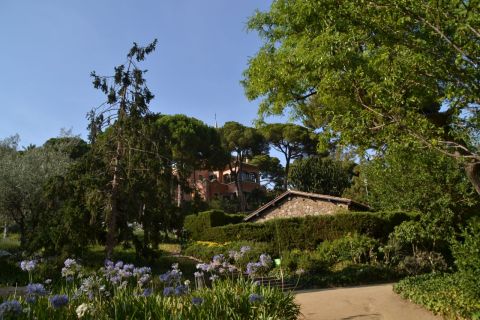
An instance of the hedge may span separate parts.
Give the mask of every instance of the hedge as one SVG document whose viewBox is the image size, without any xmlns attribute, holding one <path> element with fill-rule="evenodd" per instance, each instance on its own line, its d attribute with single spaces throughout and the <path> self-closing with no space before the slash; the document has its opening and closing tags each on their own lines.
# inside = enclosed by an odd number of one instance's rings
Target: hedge
<svg viewBox="0 0 480 320">
<path fill-rule="evenodd" d="M 196 214 L 189 215 L 185 217 L 184 228 L 188 230 L 192 238 L 195 239 L 200 238 L 202 233 L 209 228 L 227 225 L 230 224 L 240 223 L 245 216 L 241 214 L 227 214 L 222 211 L 218 210 L 211 210 L 203 212 Z"/>
<path fill-rule="evenodd" d="M 222 243 L 233 241 L 273 242 L 278 251 L 295 249 L 314 250 L 323 241 L 336 239 L 350 233 L 360 233 L 378 239 L 386 239 L 395 226 L 403 221 L 413 218 L 407 213 L 388 213 L 348 212 L 334 215 L 314 216 L 309 216 L 302 218 L 277 219 L 261 223 L 243 223 L 218 227 L 205 227 L 201 229 L 190 230 L 193 240 L 211 241 Z"/>
</svg>

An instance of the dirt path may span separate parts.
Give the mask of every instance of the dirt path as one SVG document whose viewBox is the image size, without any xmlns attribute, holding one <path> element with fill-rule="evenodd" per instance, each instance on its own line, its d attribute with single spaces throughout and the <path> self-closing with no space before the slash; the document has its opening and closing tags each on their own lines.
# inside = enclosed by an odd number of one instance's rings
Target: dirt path
<svg viewBox="0 0 480 320">
<path fill-rule="evenodd" d="M 408 320 L 441 319 L 430 312 L 418 306 L 403 299 L 392 291 L 392 284 L 384 284 L 380 285 L 365 286 L 350 288 L 328 289 L 300 291 L 296 294 L 296 300 L 301 306 L 301 311 L 304 316 L 299 319 L 312 320 L 331 320 L 335 319 L 348 320 Z"/>
</svg>

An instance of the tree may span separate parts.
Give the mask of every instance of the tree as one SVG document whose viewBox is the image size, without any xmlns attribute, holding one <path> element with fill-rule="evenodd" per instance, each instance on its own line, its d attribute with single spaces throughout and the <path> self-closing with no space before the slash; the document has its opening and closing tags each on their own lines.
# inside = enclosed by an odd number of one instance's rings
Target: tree
<svg viewBox="0 0 480 320">
<path fill-rule="evenodd" d="M 282 153 L 285 158 L 285 176 L 283 188 L 286 190 L 288 186 L 288 177 L 291 161 L 297 159 L 310 155 L 315 154 L 317 141 L 313 136 L 313 133 L 304 127 L 290 123 L 275 123 L 263 125 L 260 129 L 268 143 L 277 151 Z"/>
<path fill-rule="evenodd" d="M 284 185 L 285 178 L 285 170 L 281 164 L 279 159 L 275 157 L 272 157 L 266 154 L 262 154 L 253 157 L 250 163 L 258 167 L 260 175 L 261 181 L 264 184 L 268 187 L 273 187 L 274 190 L 282 190 Z"/>
<path fill-rule="evenodd" d="M 135 135 L 138 123 L 144 115 L 148 113 L 148 105 L 154 96 L 147 87 L 143 76 L 146 71 L 139 68 L 136 63 L 143 61 L 147 55 L 155 50 L 157 39 L 145 47 L 140 47 L 135 43 L 127 55 L 127 62 L 115 68 L 114 77 L 98 76 L 95 72 L 91 73 L 94 87 L 102 91 L 107 97 L 107 101 L 91 111 L 88 116 L 89 120 L 90 139 L 95 149 L 97 135 L 103 128 L 113 122 L 116 124 L 110 129 L 115 132 L 110 136 L 115 149 L 109 161 L 111 178 L 106 209 L 106 216 L 107 236 L 105 249 L 107 257 L 110 257 L 117 241 L 116 237 L 117 231 L 117 220 L 120 214 L 119 199 L 125 172 L 123 159 L 127 151 L 131 151 L 126 144 L 126 137 Z"/>
<path fill-rule="evenodd" d="M 349 172 L 341 162 L 329 158 L 313 157 L 296 160 L 293 164 L 290 173 L 290 185 L 295 189 L 300 191 L 323 194 L 335 196 L 341 196 L 344 190 L 351 185 L 351 177 Z"/>
<path fill-rule="evenodd" d="M 480 193 L 480 159 L 478 146 L 480 57 L 480 3 L 476 1 L 347 0 L 340 3 L 328 0 L 278 0 L 273 2 L 269 12 L 258 12 L 249 20 L 248 27 L 262 35 L 265 44 L 250 61 L 243 83 L 248 97 L 252 99 L 263 98 L 258 112 L 263 116 L 283 113 L 286 108 L 326 134 L 339 136 L 344 145 L 354 144 L 364 148 L 385 148 L 392 141 L 407 143 L 414 141 L 464 162 L 466 172 L 476 191 Z"/>
<path fill-rule="evenodd" d="M 31 235 L 31 231 L 35 229 L 39 222 L 39 216 L 43 187 L 50 178 L 57 176 L 64 176 L 72 162 L 65 153 L 43 148 L 36 148 L 25 151 L 19 152 L 15 150 L 18 140 L 15 142 L 9 142 L 10 148 L 0 148 L 3 150 L 0 154 L 0 211 L 2 215 L 7 217 L 18 225 L 20 233 L 21 246 L 25 247 L 27 240 L 27 235 Z"/>
<path fill-rule="evenodd" d="M 456 213 L 458 218 L 462 218 L 462 214 L 471 211 L 477 211 L 479 202 L 473 189 L 461 167 L 455 160 L 419 145 L 391 145 L 384 153 L 376 155 L 373 159 L 363 162 L 358 166 L 359 176 L 354 178 L 354 183 L 351 190 L 347 190 L 345 195 L 368 204 L 372 207 L 379 210 L 399 210 L 427 212 L 439 212 L 443 210 L 451 210 Z"/>
<path fill-rule="evenodd" d="M 247 127 L 239 123 L 231 121 L 232 122 L 226 122 L 219 130 L 220 135 L 223 148 L 231 154 L 232 161 L 229 161 L 229 167 L 232 175 L 233 175 L 238 194 L 239 202 L 241 211 L 246 211 L 246 201 L 243 193 L 240 175 L 243 171 L 243 163 L 248 159 L 250 159 L 254 156 L 267 152 L 267 145 L 262 135 L 255 128 Z"/>
<path fill-rule="evenodd" d="M 182 206 L 182 196 L 184 189 L 189 188 L 187 180 L 196 169 L 223 168 L 228 162 L 228 157 L 226 153 L 222 148 L 219 135 L 216 129 L 208 126 L 200 120 L 182 115 L 163 115 L 158 119 L 157 124 L 164 134 L 170 151 L 170 158 L 175 168 L 178 180 L 178 206 Z"/>
</svg>

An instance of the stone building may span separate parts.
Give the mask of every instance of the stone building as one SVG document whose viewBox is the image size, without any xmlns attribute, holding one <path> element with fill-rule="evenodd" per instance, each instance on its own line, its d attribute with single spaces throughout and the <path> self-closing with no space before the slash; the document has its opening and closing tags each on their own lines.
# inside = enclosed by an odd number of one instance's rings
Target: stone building
<svg viewBox="0 0 480 320">
<path fill-rule="evenodd" d="M 365 211 L 371 210 L 368 206 L 349 199 L 319 194 L 288 190 L 250 214 L 243 220 L 246 222 L 263 222 L 271 219 L 280 218 L 284 218 L 303 217 L 309 215 L 330 215 L 334 214 L 340 210 Z"/>
</svg>

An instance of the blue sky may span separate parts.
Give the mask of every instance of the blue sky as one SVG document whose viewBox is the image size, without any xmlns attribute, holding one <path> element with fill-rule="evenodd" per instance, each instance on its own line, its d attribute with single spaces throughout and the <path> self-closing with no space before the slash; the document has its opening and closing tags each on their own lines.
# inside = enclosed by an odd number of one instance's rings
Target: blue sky
<svg viewBox="0 0 480 320">
<path fill-rule="evenodd" d="M 72 129 L 74 133 L 86 138 L 86 113 L 93 107 L 104 101 L 104 97 L 92 87 L 89 73 L 94 70 L 99 74 L 108 75 L 112 73 L 113 67 L 124 62 L 126 54 L 133 41 L 143 45 L 158 38 L 157 51 L 148 57 L 144 65 L 149 71 L 146 77 L 150 88 L 156 97 L 151 104 L 151 111 L 169 114 L 181 113 L 198 118 L 213 126 L 215 113 L 220 126 L 229 119 L 250 125 L 256 116 L 257 102 L 248 102 L 239 81 L 250 57 L 256 53 L 261 43 L 256 33 L 246 33 L 245 23 L 255 9 L 268 10 L 271 0 L 243 0 L 239 1 L 223 0 L 145 0 L 139 1 L 105 0 L 58 1 L 50 0 L 0 0 L 0 60 L 2 64 L 0 75 L 0 139 L 18 133 L 21 138 L 21 147 L 31 143 L 41 145 L 47 139 L 58 135 L 61 128 Z"/>
</svg>

